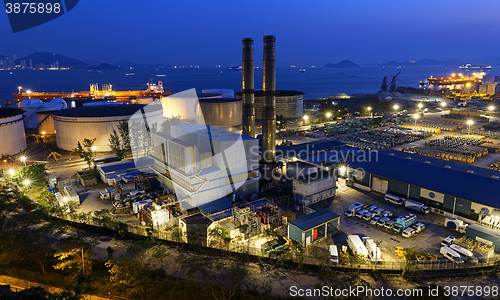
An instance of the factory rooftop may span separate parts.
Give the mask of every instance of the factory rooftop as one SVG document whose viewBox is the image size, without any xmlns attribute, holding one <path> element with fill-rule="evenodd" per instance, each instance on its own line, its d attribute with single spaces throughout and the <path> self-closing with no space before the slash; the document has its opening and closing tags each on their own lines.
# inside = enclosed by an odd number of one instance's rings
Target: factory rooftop
<svg viewBox="0 0 500 300">
<path fill-rule="evenodd" d="M 317 141 L 289 146 L 276 146 L 276 156 L 290 156 L 305 155 L 309 154 L 314 151 L 314 152 L 319 151 L 328 151 L 338 149 L 344 146 L 344 143 L 336 140 L 321 140 Z"/>
<path fill-rule="evenodd" d="M 199 102 L 206 103 L 226 103 L 242 101 L 241 99 L 233 98 L 201 98 L 200 97 Z"/>
<path fill-rule="evenodd" d="M 348 147 L 344 147 L 339 150 L 330 152 L 325 156 L 318 155 L 324 160 L 346 165 L 350 168 L 363 170 L 369 173 L 452 196 L 493 207 L 500 207 L 500 182 L 498 178 L 500 172 L 470 165 L 463 163 L 422 156 L 394 150 L 365 151 Z M 317 155 L 305 157 L 308 162 L 320 163 Z M 346 160 L 341 159 L 344 157 L 351 157 Z"/>
<path fill-rule="evenodd" d="M 304 231 L 314 228 L 331 221 L 339 217 L 340 216 L 328 210 L 323 209 L 293 221 L 289 223 L 299 228 Z"/>
<path fill-rule="evenodd" d="M 241 138 L 243 140 L 253 140 L 253 138 L 233 132 L 221 129 L 216 127 L 200 124 L 194 125 L 172 125 L 172 127 L 177 127 L 190 133 L 206 137 L 210 137 L 213 140 L 222 142 L 229 141 L 235 141 Z"/>
<path fill-rule="evenodd" d="M 142 110 L 146 113 L 162 110 L 162 105 L 150 105 L 132 104 L 130 105 L 108 105 L 96 107 L 91 106 L 81 107 L 63 110 L 55 111 L 52 113 L 56 116 L 71 117 L 103 117 L 126 116 L 132 115 L 135 113 Z"/>
</svg>

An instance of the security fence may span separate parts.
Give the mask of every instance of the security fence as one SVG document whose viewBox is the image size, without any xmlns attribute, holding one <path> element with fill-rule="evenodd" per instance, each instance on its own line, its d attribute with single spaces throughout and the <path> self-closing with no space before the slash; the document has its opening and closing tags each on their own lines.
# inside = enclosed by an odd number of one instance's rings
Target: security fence
<svg viewBox="0 0 500 300">
<path fill-rule="evenodd" d="M 358 270 L 362 271 L 381 270 L 393 271 L 399 273 L 406 269 L 420 270 L 424 271 L 435 270 L 471 270 L 479 268 L 495 266 L 496 265 L 500 267 L 499 261 L 493 260 L 473 264 L 467 262 L 460 264 L 454 263 L 446 259 L 439 259 L 435 261 L 430 261 L 420 262 L 416 260 L 404 261 L 405 260 L 373 262 L 366 260 L 360 260 L 350 256 L 338 263 L 331 262 L 329 254 L 325 250 L 312 246 L 307 247 L 301 251 L 297 250 L 273 250 L 265 252 L 258 248 L 250 247 L 246 241 L 224 243 L 224 241 L 218 242 L 214 240 L 209 244 L 203 239 L 198 240 L 191 244 L 186 244 L 184 241 L 186 240 L 178 228 L 173 226 L 159 230 L 157 229 L 114 221 L 112 216 L 103 214 L 92 215 L 91 213 L 75 214 L 61 214 L 56 217 L 72 222 L 111 230 L 119 234 L 124 234 L 123 230 L 133 235 L 147 237 L 153 237 L 158 240 L 185 246 L 191 245 L 192 246 L 225 253 L 229 255 L 232 253 L 244 253 L 257 257 L 273 259 L 284 263 L 288 263 L 312 265 L 324 265 L 337 268 L 344 271 L 351 271 Z"/>
</svg>

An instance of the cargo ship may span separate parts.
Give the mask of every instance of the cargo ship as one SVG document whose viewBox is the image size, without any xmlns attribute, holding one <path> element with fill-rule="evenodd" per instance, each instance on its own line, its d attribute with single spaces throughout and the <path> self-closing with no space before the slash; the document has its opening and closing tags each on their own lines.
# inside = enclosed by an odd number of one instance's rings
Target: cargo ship
<svg viewBox="0 0 500 300">
<path fill-rule="evenodd" d="M 491 66 L 485 66 L 475 65 L 467 64 L 463 64 L 459 66 L 460 69 L 469 70 L 491 70 Z"/>
<path fill-rule="evenodd" d="M 55 98 L 70 99 L 78 100 L 79 99 L 115 99 L 119 101 L 129 100 L 131 99 L 147 97 L 158 98 L 165 96 L 171 95 L 171 91 L 163 89 L 162 81 L 158 81 L 158 84 L 153 83 L 152 80 L 146 84 L 148 86 L 147 90 L 141 91 L 112 91 L 112 84 L 103 84 L 100 90 L 98 84 L 90 84 L 90 91 L 68 92 L 33 92 L 31 91 L 21 92 L 22 88 L 19 86 L 19 93 L 14 93 L 13 96 L 19 101 L 26 99 L 30 99 L 51 100 Z"/>
</svg>

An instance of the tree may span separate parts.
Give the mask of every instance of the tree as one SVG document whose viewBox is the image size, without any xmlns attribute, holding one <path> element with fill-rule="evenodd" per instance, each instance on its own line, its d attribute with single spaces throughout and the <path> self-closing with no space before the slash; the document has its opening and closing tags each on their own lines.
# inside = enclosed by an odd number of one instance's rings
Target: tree
<svg viewBox="0 0 500 300">
<path fill-rule="evenodd" d="M 79 155 L 88 165 L 90 170 L 93 161 L 94 153 L 92 149 L 96 140 L 96 138 L 90 139 L 85 138 L 82 145 L 79 140 L 77 145 L 78 146 L 72 150 Z"/>
<path fill-rule="evenodd" d="M 69 250 L 57 252 L 54 256 L 56 258 L 60 261 L 58 264 L 54 265 L 54 269 L 59 270 L 64 270 L 71 269 L 69 270 L 78 269 L 80 272 L 80 274 L 87 275 L 91 273 L 93 261 L 92 258 L 92 251 L 83 245 L 77 248 Z"/>
<path fill-rule="evenodd" d="M 282 115 L 277 115 L 276 118 L 276 129 L 278 130 L 280 138 L 281 136 L 282 138 L 282 130 L 286 129 L 288 122 L 287 118 L 286 118 Z"/>
<path fill-rule="evenodd" d="M 211 243 L 216 243 L 217 247 L 221 247 L 223 245 L 227 247 L 228 247 L 231 241 L 231 239 L 230 234 L 228 230 L 219 225 L 217 225 L 217 226 L 209 231 L 209 236 Z"/>
<path fill-rule="evenodd" d="M 131 147 L 130 142 L 129 128 L 128 123 L 127 121 L 120 121 L 118 125 L 118 130 L 121 138 L 123 149 L 126 151 L 130 151 Z"/>
<path fill-rule="evenodd" d="M 118 158 L 120 160 L 122 160 L 125 156 L 125 150 L 118 134 L 116 130 L 114 129 L 113 129 L 109 139 L 109 146 Z"/>
</svg>

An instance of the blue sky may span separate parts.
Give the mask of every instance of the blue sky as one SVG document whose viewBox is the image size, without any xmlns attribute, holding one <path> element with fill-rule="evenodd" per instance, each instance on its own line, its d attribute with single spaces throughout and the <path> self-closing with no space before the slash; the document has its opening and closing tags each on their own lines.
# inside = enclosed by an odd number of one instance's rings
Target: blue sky
<svg viewBox="0 0 500 300">
<path fill-rule="evenodd" d="M 119 60 L 128 59 L 139 62 L 205 66 L 239 64 L 241 60 L 241 38 L 252 36 L 255 40 L 255 57 L 257 62 L 262 56 L 262 36 L 268 34 L 276 35 L 277 64 L 318 65 L 348 59 L 358 63 L 413 60 L 426 58 L 443 59 L 467 59 L 496 56 L 500 47 L 500 19 L 497 15 L 500 10 L 500 0 L 461 1 L 437 0 L 403 1 L 384 0 L 316 1 L 259 1 L 219 1 L 117 0 L 82 0 L 74 9 L 62 17 L 40 26 L 15 34 L 11 32 L 6 13 L 0 13 L 0 54 L 24 56 L 36 51 L 53 52 L 88 61 L 114 62 Z"/>
</svg>

